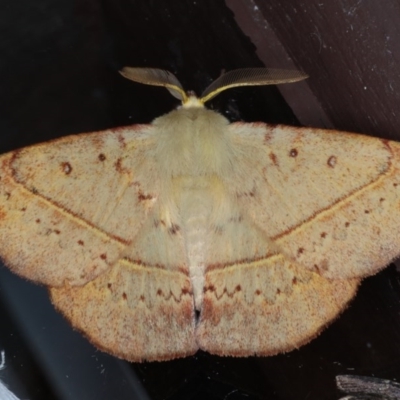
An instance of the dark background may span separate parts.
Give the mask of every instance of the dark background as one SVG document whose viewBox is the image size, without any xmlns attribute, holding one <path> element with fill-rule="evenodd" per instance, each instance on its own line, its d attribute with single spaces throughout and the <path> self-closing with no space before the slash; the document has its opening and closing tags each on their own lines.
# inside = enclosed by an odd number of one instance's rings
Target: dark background
<svg viewBox="0 0 400 400">
<path fill-rule="evenodd" d="M 224 70 L 247 67 L 298 68 L 311 76 L 304 83 L 282 86 L 233 89 L 220 95 L 208 105 L 234 120 L 259 121 L 349 130 L 399 140 L 400 77 L 398 68 L 400 56 L 400 5 L 396 1 L 350 0 L 289 1 L 285 0 L 157 0 L 19 0 L 2 4 L 0 19 L 0 152 L 74 133 L 98 130 L 135 123 L 147 123 L 179 104 L 165 89 L 134 84 L 122 78 L 117 71 L 124 66 L 162 67 L 175 73 L 185 88 L 200 92 Z M 118 360 L 95 349 L 54 312 L 48 300 L 46 290 L 11 275 L 5 267 L 0 267 L 0 348 L 6 353 L 6 369 L 0 372 L 0 379 L 23 399 L 212 399 L 331 400 L 340 398 L 333 379 L 339 374 L 357 374 L 400 380 L 400 282 L 396 267 L 392 266 L 376 276 L 365 280 L 357 297 L 343 315 L 314 341 L 297 351 L 275 357 L 238 359 L 216 357 L 201 353 L 186 359 L 160 363 L 132 364 Z"/>
</svg>

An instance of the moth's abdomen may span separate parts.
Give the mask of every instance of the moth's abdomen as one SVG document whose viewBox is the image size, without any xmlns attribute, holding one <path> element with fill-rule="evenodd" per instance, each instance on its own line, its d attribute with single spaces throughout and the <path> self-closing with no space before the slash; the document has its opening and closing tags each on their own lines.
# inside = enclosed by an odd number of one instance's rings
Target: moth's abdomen
<svg viewBox="0 0 400 400">
<path fill-rule="evenodd" d="M 191 280 L 194 297 L 195 309 L 200 310 L 202 306 L 203 291 L 204 283 L 204 275 L 207 250 L 207 239 L 210 235 L 211 217 L 214 207 L 214 195 L 212 179 L 203 178 L 199 181 L 189 178 L 179 180 L 179 195 L 177 198 L 177 205 L 185 238 L 185 246 L 190 280 Z"/>
</svg>

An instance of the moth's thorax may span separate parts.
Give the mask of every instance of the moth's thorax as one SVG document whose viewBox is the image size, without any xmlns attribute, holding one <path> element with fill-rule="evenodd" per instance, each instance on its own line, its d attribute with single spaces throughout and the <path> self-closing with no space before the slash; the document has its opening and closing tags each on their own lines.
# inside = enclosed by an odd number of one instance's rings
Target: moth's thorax
<svg viewBox="0 0 400 400">
<path fill-rule="evenodd" d="M 216 112 L 199 107 L 192 108 L 180 108 L 156 119 L 153 124 L 156 129 L 156 161 L 159 165 L 160 171 L 164 177 L 185 175 L 196 176 L 223 172 L 229 165 L 229 139 L 226 128 L 229 123 L 227 119 Z"/>
</svg>

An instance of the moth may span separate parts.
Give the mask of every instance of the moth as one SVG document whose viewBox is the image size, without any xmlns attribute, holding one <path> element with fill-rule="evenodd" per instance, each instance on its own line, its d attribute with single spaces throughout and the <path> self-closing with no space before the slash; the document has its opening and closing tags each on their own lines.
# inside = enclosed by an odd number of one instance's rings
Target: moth
<svg viewBox="0 0 400 400">
<path fill-rule="evenodd" d="M 182 106 L 147 125 L 136 125 L 64 138 L 7 153 L 0 157 L 0 255 L 10 269 L 21 276 L 47 286 L 54 306 L 97 347 L 118 357 L 133 361 L 165 360 L 192 355 L 199 349 L 223 356 L 268 356 L 298 348 L 312 339 L 345 308 L 355 294 L 361 279 L 382 269 L 400 253 L 400 144 L 395 142 L 344 132 L 253 123 L 229 123 L 225 117 L 204 107 L 204 103 L 223 90 L 233 87 L 294 82 L 306 78 L 301 72 L 260 69 L 237 70 L 223 75 L 207 88 L 200 99 L 186 93 L 174 75 L 158 69 L 123 68 L 122 75 L 133 81 L 165 87 L 182 101 Z"/>
</svg>

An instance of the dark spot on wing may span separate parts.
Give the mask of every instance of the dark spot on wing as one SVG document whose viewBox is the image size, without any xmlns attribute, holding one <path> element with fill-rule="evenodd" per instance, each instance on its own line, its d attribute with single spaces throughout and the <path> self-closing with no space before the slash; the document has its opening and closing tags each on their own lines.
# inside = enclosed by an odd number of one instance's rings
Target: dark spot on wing
<svg viewBox="0 0 400 400">
<path fill-rule="evenodd" d="M 62 162 L 61 165 L 62 171 L 67 175 L 69 175 L 72 171 L 72 167 L 70 163 L 68 162 Z"/>
<path fill-rule="evenodd" d="M 208 292 L 206 291 L 214 292 L 216 290 L 214 285 L 208 285 L 210 286 L 205 286 L 203 290 L 204 293 Z"/>
<path fill-rule="evenodd" d="M 172 224 L 170 228 L 168 230 L 170 234 L 176 234 L 180 229 L 180 227 L 176 224 Z"/>
<path fill-rule="evenodd" d="M 218 225 L 219 226 L 215 225 L 214 227 L 214 231 L 215 233 L 220 235 L 222 234 L 224 230 L 222 226 Z"/>
<path fill-rule="evenodd" d="M 272 162 L 275 166 L 278 166 L 279 164 L 276 154 L 275 154 L 271 152 L 269 155 L 269 157 Z"/>
<path fill-rule="evenodd" d="M 327 163 L 330 168 L 334 168 L 337 162 L 337 158 L 333 155 L 329 157 Z"/>
<path fill-rule="evenodd" d="M 191 291 L 185 288 L 184 289 L 183 288 L 181 292 L 182 294 L 183 295 L 191 294 Z"/>
<path fill-rule="evenodd" d="M 122 159 L 120 158 L 118 158 L 114 165 L 117 172 L 121 173 L 121 174 L 125 172 L 127 172 L 127 171 L 122 165 Z"/>
<path fill-rule="evenodd" d="M 141 201 L 148 200 L 152 200 L 153 198 L 153 196 L 149 194 L 145 194 L 140 190 L 139 189 L 138 196 L 138 200 Z"/>
<path fill-rule="evenodd" d="M 292 157 L 297 157 L 298 153 L 297 149 L 293 148 L 295 149 L 291 149 L 289 153 L 289 156 Z"/>
</svg>

